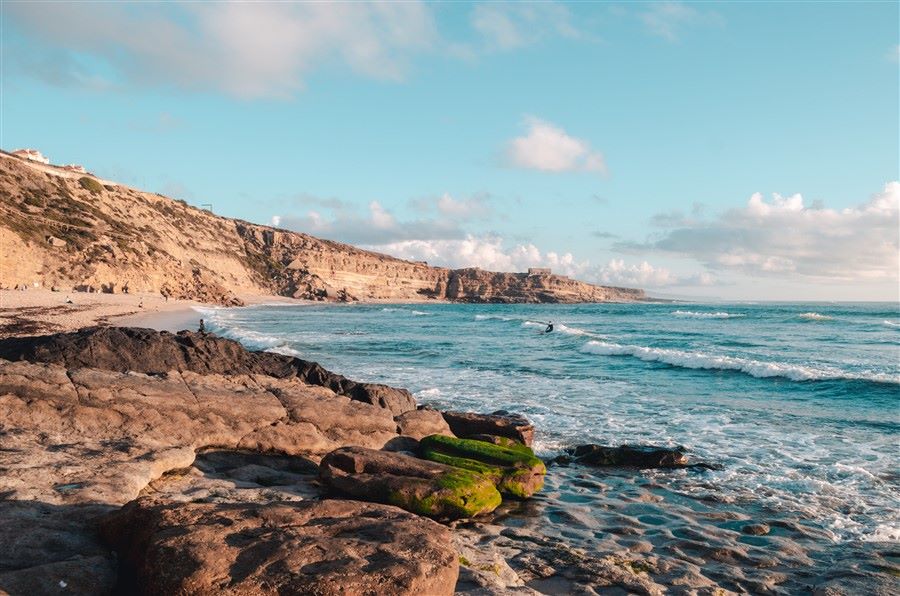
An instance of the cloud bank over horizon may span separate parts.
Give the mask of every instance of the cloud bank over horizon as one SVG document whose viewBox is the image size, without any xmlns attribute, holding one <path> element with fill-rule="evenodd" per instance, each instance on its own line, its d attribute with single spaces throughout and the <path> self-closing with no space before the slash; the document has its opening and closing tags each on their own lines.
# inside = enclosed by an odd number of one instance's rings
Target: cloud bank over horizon
<svg viewBox="0 0 900 596">
<path fill-rule="evenodd" d="M 734 271 L 757 277 L 800 277 L 815 281 L 842 281 L 897 280 L 899 267 L 900 182 L 894 181 L 886 184 L 881 192 L 873 194 L 868 201 L 853 207 L 837 210 L 814 204 L 807 207 L 801 194 L 784 197 L 775 193 L 768 203 L 760 192 L 753 194 L 743 208 L 730 209 L 713 219 L 667 218 L 671 227 L 659 238 L 645 243 L 619 242 L 613 247 L 627 253 L 665 253 L 693 259 L 712 271 Z"/>
<path fill-rule="evenodd" d="M 800 194 L 784 197 L 776 193 L 768 203 L 759 192 L 751 196 L 744 207 L 730 209 L 709 219 L 696 218 L 704 212 L 698 206 L 690 217 L 674 213 L 658 214 L 652 221 L 666 228 L 656 239 L 645 242 L 617 241 L 612 248 L 625 256 L 598 263 L 566 251 L 543 250 L 532 243 L 511 243 L 497 233 L 474 234 L 466 231 L 465 223 L 488 215 L 493 210 L 487 195 L 458 199 L 446 193 L 436 198 L 414 200 L 424 217 L 402 221 L 374 200 L 363 215 L 346 205 L 311 199 L 312 203 L 334 207 L 331 218 L 313 209 L 301 216 L 274 216 L 273 225 L 342 241 L 401 258 L 454 268 L 473 267 L 498 271 L 524 271 L 531 267 L 551 267 L 555 272 L 596 283 L 651 288 L 695 288 L 728 284 L 728 274 L 742 274 L 752 277 L 803 278 L 812 283 L 844 283 L 898 280 L 900 247 L 897 227 L 900 222 L 900 182 L 894 181 L 860 205 L 836 211 L 817 204 L 806 206 Z M 693 271 L 682 275 L 648 261 L 647 256 L 674 256 L 694 263 Z"/>
</svg>

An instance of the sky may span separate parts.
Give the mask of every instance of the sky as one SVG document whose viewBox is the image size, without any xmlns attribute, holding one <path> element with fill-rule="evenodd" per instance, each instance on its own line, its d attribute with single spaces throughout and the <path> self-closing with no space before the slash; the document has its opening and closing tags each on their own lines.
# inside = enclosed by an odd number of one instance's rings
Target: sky
<svg viewBox="0 0 900 596">
<path fill-rule="evenodd" d="M 651 295 L 734 300 L 899 300 L 898 279 L 900 232 L 900 2 L 580 2 L 331 3 L 321 2 L 3 2 L 0 140 L 2 149 L 37 148 L 57 164 L 80 163 L 98 176 L 202 205 L 209 203 L 218 214 L 295 230 L 437 265 L 519 271 L 540 265 L 591 282 L 645 288 Z"/>
</svg>

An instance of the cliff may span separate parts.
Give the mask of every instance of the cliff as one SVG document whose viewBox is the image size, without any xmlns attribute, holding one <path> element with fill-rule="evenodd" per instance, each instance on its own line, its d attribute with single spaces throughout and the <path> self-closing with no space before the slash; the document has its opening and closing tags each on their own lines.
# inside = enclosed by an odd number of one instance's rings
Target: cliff
<svg viewBox="0 0 900 596">
<path fill-rule="evenodd" d="M 166 197 L 103 181 L 89 175 L 26 161 L 0 151 L 0 287 L 44 287 L 78 291 L 162 293 L 169 296 L 225 304 L 240 304 L 239 294 L 271 294 L 318 300 L 445 300 L 471 302 L 559 302 L 563 303 L 641 300 L 645 296 L 642 290 L 597 286 L 560 276 L 486 272 L 478 269 L 455 270 L 411 262 L 306 235 L 219 216 Z"/>
</svg>

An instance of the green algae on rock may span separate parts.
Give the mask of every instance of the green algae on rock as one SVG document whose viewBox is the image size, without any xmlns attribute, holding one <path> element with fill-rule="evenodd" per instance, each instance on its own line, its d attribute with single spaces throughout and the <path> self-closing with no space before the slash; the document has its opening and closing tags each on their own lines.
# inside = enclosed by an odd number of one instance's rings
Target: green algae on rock
<svg viewBox="0 0 900 596">
<path fill-rule="evenodd" d="M 493 480 L 472 470 L 454 467 L 397 453 L 357 447 L 344 447 L 329 453 L 321 462 L 320 475 L 328 486 L 345 494 L 365 500 L 394 505 L 414 513 L 440 519 L 454 519 L 470 517 L 493 511 L 501 502 L 501 498 Z"/>
<path fill-rule="evenodd" d="M 536 457 L 530 448 L 518 443 L 510 446 L 500 445 L 472 439 L 462 439 L 440 435 L 431 435 L 422 439 L 420 443 L 421 454 L 424 459 L 478 473 L 491 479 L 501 493 L 518 498 L 528 498 L 543 487 L 544 477 L 546 470 L 544 463 Z"/>
</svg>

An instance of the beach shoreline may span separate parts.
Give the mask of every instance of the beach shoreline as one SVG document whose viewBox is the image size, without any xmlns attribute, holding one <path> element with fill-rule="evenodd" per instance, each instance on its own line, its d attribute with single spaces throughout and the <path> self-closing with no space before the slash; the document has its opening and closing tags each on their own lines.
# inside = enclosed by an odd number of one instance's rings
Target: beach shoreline
<svg viewBox="0 0 900 596">
<path fill-rule="evenodd" d="M 157 330 L 174 331 L 196 328 L 202 316 L 194 307 L 215 307 L 211 305 L 191 300 L 166 299 L 159 294 L 151 293 L 108 294 L 104 293 L 58 292 L 42 289 L 16 290 L 2 289 L 0 293 L 0 337 L 9 337 L 71 331 L 97 325 L 115 325 L 152 328 Z M 281 303 L 296 305 L 316 304 L 315 303 L 278 296 L 264 295 L 245 295 L 241 297 L 246 306 Z"/>
</svg>

